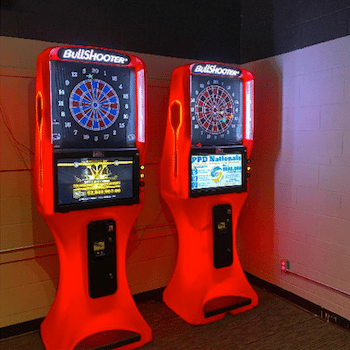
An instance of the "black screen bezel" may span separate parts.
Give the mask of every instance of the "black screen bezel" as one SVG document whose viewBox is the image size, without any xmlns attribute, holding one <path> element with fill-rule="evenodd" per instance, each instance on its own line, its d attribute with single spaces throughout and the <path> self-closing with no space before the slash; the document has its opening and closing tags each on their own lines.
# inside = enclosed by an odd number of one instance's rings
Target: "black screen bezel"
<svg viewBox="0 0 350 350">
<path fill-rule="evenodd" d="M 130 205 L 139 203 L 139 154 L 137 149 L 102 150 L 81 150 L 71 151 L 54 151 L 53 156 L 54 193 L 54 212 L 67 212 L 77 210 L 81 210 L 122 205 Z M 58 202 L 58 178 L 57 163 L 58 159 L 94 158 L 109 158 L 112 157 L 132 157 L 133 161 L 132 177 L 133 187 L 133 192 L 132 196 L 127 198 L 99 200 L 95 202 L 60 204 Z"/>
<path fill-rule="evenodd" d="M 247 151 L 245 146 L 237 146 L 233 147 L 211 147 L 191 148 L 189 159 L 189 197 L 196 197 L 212 195 L 230 193 L 239 193 L 247 191 Z M 212 154 L 219 155 L 242 154 L 242 184 L 238 186 L 210 187 L 212 188 L 193 189 L 191 188 L 192 176 L 192 165 L 191 163 L 192 155 L 214 155 Z"/>
</svg>

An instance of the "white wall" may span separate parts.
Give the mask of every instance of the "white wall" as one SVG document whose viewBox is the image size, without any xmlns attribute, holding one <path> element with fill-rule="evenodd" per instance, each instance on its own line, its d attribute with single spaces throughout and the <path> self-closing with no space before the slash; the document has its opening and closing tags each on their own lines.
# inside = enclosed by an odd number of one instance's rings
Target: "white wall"
<svg viewBox="0 0 350 350">
<path fill-rule="evenodd" d="M 350 297 L 341 294 L 289 274 L 281 274 L 280 259 L 290 259 L 292 270 L 350 293 L 350 36 L 247 64 L 243 67 L 251 70 L 256 79 L 256 105 L 255 145 L 252 158 L 251 192 L 241 217 L 239 241 L 243 266 L 250 273 L 290 291 L 350 320 Z"/>
</svg>

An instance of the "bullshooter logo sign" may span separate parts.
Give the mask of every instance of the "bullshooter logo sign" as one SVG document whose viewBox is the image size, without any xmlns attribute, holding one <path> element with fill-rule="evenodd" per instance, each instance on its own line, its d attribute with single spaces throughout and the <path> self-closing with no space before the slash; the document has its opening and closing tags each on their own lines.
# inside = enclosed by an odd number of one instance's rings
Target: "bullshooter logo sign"
<svg viewBox="0 0 350 350">
<path fill-rule="evenodd" d="M 58 57 L 62 59 L 72 60 L 89 61 L 93 62 L 110 64 L 127 65 L 130 61 L 130 57 L 124 54 L 111 51 L 95 49 L 90 49 L 69 47 L 60 49 L 58 53 Z"/>
</svg>

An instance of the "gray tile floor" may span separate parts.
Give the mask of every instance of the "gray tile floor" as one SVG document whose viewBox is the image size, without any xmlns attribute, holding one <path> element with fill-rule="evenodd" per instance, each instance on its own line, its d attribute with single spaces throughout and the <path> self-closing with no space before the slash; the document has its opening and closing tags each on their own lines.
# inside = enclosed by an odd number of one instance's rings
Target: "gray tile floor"
<svg viewBox="0 0 350 350">
<path fill-rule="evenodd" d="M 336 325 L 324 321 L 267 291 L 259 287 L 254 287 L 259 296 L 259 306 L 251 310 L 234 316 L 228 315 L 222 320 L 202 326 L 193 326 L 188 324 L 169 309 L 159 300 L 154 300 L 137 303 L 140 311 L 153 330 L 153 341 L 141 348 L 145 350 L 161 349 L 181 350 L 207 349 L 214 350 L 236 349 L 253 350 L 306 350 L 310 349 L 325 350 L 350 350 L 350 332 Z M 38 350 L 45 349 L 40 337 L 39 330 L 19 336 L 0 341 L 0 350 Z"/>
</svg>

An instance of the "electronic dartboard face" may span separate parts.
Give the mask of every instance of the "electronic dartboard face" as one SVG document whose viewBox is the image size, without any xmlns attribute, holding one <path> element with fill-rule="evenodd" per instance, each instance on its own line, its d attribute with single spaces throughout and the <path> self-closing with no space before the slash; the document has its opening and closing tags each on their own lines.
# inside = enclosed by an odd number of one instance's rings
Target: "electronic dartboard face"
<svg viewBox="0 0 350 350">
<path fill-rule="evenodd" d="M 54 149 L 83 148 L 112 148 L 133 147 L 135 143 L 135 81 L 134 72 L 131 68 L 92 63 L 59 61 L 53 60 L 50 67 L 51 71 L 52 141 Z"/>
<path fill-rule="evenodd" d="M 191 118 L 192 140 L 192 145 L 214 146 L 238 144 L 242 143 L 242 81 L 237 78 L 232 78 L 208 75 L 191 75 Z"/>
</svg>

